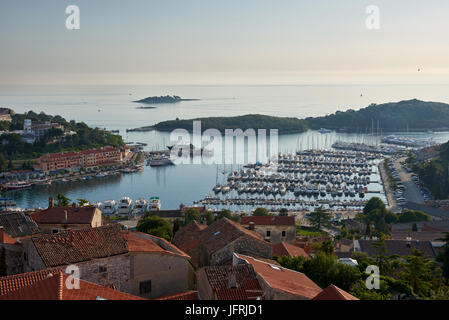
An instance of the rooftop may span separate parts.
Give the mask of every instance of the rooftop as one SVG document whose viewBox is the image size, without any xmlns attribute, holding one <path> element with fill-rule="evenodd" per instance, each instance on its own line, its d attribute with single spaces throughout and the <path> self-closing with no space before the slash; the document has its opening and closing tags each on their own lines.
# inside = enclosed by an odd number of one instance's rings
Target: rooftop
<svg viewBox="0 0 449 320">
<path fill-rule="evenodd" d="M 246 217 L 242 217 L 241 222 L 242 225 L 249 225 L 251 221 L 252 222 L 256 225 L 280 225 L 295 226 L 295 218 L 292 216 L 248 216 Z"/>
<path fill-rule="evenodd" d="M 10 287 L 8 291 L 0 296 L 0 300 L 101 300 L 143 300 L 145 299 L 118 291 L 106 286 L 102 286 L 88 282 L 83 280 L 79 280 L 79 289 L 67 289 L 66 282 L 69 276 L 61 271 L 54 270 L 45 273 L 41 272 L 39 276 L 27 274 L 16 275 L 14 279 L 22 284 L 18 287 Z M 0 283 L 9 282 L 3 278 L 0 278 Z"/>
<path fill-rule="evenodd" d="M 273 255 L 284 256 L 294 257 L 298 256 L 302 256 L 306 258 L 309 258 L 308 254 L 301 248 L 297 246 L 285 242 L 281 242 L 274 245 L 273 246 Z"/>
<path fill-rule="evenodd" d="M 326 289 L 322 290 L 319 294 L 312 299 L 313 300 L 360 300 L 343 290 L 334 285 L 329 285 Z"/>
<path fill-rule="evenodd" d="M 240 264 L 243 261 L 251 265 L 256 273 L 265 280 L 266 283 L 272 288 L 282 291 L 308 299 L 314 298 L 314 297 L 323 290 L 304 274 L 299 272 L 274 265 L 246 256 L 240 254 L 234 253 L 234 256 L 238 259 Z"/>
<path fill-rule="evenodd" d="M 418 249 L 425 255 L 431 258 L 435 258 L 436 253 L 430 241 L 422 241 L 414 240 L 410 241 L 404 240 L 385 240 L 386 249 L 387 255 L 396 255 L 403 256 L 412 254 L 414 248 Z M 368 255 L 373 256 L 378 253 L 378 249 L 371 245 L 377 241 L 375 240 L 358 240 L 362 252 L 366 252 Z"/>
<path fill-rule="evenodd" d="M 32 214 L 32 219 L 39 224 L 87 224 L 91 224 L 95 213 L 98 208 L 92 207 L 83 207 L 75 206 L 77 207 L 68 206 L 66 207 L 54 207 L 46 209 L 36 213 Z M 67 212 L 67 220 L 65 220 L 65 212 Z"/>
<path fill-rule="evenodd" d="M 24 213 L 19 211 L 13 212 L 6 212 L 0 213 L 0 226 L 3 226 L 4 230 L 7 234 L 13 238 L 21 237 L 30 236 L 34 234 L 39 233 L 39 229 L 37 225 L 28 215 Z"/>
</svg>

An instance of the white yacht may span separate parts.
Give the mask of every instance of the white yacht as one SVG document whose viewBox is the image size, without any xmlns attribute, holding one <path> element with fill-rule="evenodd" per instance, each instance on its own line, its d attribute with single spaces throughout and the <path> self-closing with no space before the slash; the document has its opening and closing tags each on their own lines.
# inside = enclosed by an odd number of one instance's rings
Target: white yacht
<svg viewBox="0 0 449 320">
<path fill-rule="evenodd" d="M 133 211 L 135 215 L 143 215 L 148 209 L 148 202 L 146 199 L 140 198 L 135 201 L 134 209 Z"/>
<path fill-rule="evenodd" d="M 118 214 L 127 215 L 132 211 L 133 205 L 133 201 L 128 197 L 122 197 L 119 202 L 118 207 Z"/>
<path fill-rule="evenodd" d="M 150 211 L 159 211 L 161 208 L 161 202 L 159 198 L 160 197 L 151 197 L 150 200 Z"/>
<path fill-rule="evenodd" d="M 117 209 L 116 206 L 117 204 L 115 200 L 106 200 L 103 204 L 101 210 L 103 214 L 107 215 L 111 215 L 115 213 Z"/>
</svg>

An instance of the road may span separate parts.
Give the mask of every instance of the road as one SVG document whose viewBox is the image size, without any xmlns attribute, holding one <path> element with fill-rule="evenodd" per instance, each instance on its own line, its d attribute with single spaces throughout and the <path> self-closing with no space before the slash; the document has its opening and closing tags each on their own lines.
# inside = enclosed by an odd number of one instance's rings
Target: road
<svg viewBox="0 0 449 320">
<path fill-rule="evenodd" d="M 403 158 L 396 159 L 393 163 L 395 168 L 399 175 L 399 177 L 405 188 L 403 197 L 408 201 L 416 203 L 425 203 L 424 199 L 419 187 L 416 185 L 412 179 L 412 175 L 404 170 L 400 162 L 403 161 L 407 158 L 403 157 Z"/>
</svg>

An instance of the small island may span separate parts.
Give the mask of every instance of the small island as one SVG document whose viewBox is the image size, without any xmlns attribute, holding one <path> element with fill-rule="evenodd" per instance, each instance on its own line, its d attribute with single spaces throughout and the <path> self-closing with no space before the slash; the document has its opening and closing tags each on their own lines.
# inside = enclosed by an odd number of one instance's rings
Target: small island
<svg viewBox="0 0 449 320">
<path fill-rule="evenodd" d="M 202 131 L 209 129 L 216 129 L 223 133 L 225 132 L 225 129 L 243 129 L 241 130 L 252 129 L 256 130 L 259 129 L 278 129 L 280 134 L 299 133 L 306 131 L 308 127 L 306 121 L 292 117 L 278 117 L 256 114 L 247 115 L 232 117 L 217 117 L 199 118 L 187 120 L 179 120 L 179 119 L 161 122 L 153 126 L 153 128 L 159 131 L 171 131 L 178 128 L 187 130 L 191 132 L 193 127 L 193 121 L 201 121 L 201 127 Z"/>
<path fill-rule="evenodd" d="M 168 104 L 177 103 L 183 101 L 197 101 L 200 99 L 184 99 L 180 97 L 175 95 L 171 96 L 169 95 L 165 95 L 167 96 L 158 96 L 148 97 L 140 100 L 134 101 L 132 101 L 136 103 L 153 104 Z M 139 107 L 143 109 L 148 108 L 154 108 L 152 107 Z"/>
</svg>

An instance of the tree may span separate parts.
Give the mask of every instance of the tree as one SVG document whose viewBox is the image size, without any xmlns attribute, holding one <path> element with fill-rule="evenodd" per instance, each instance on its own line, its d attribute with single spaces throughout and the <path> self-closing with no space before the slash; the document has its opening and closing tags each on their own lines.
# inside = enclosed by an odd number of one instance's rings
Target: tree
<svg viewBox="0 0 449 320">
<path fill-rule="evenodd" d="M 279 216 L 288 216 L 288 209 L 284 208 L 281 208 L 279 212 Z"/>
<path fill-rule="evenodd" d="M 162 238 L 166 239 L 167 241 L 171 241 L 173 234 L 173 230 L 171 225 L 169 221 L 155 215 L 151 215 L 141 219 L 136 227 L 137 231 L 153 235 Z"/>
<path fill-rule="evenodd" d="M 445 245 L 443 246 L 443 250 L 439 253 L 438 257 L 438 261 L 442 263 L 442 273 L 445 279 L 447 284 L 449 284 L 449 233 L 446 233 L 444 238 L 438 240 L 445 242 Z"/>
<path fill-rule="evenodd" d="M 232 212 L 228 209 L 222 209 L 218 215 L 217 220 L 219 220 L 223 218 L 226 218 L 231 220 L 232 218 Z"/>
<path fill-rule="evenodd" d="M 373 197 L 367 202 L 363 210 L 363 212 L 365 215 L 376 209 L 378 209 L 382 210 L 386 208 L 384 203 L 381 199 L 377 197 Z"/>
<path fill-rule="evenodd" d="M 331 213 L 328 213 L 330 212 L 324 210 L 323 207 L 318 207 L 320 208 L 317 208 L 311 213 L 309 218 L 308 218 L 311 225 L 315 228 L 319 230 L 323 227 L 331 226 L 330 225 L 330 221 L 332 217 Z"/>
<path fill-rule="evenodd" d="M 213 215 L 212 211 L 208 210 L 205 215 L 207 225 L 211 225 L 214 221 L 215 220 L 214 213 Z"/>
<path fill-rule="evenodd" d="M 192 222 L 194 221 L 198 221 L 198 223 L 201 219 L 201 215 L 198 209 L 194 208 L 189 208 L 185 213 L 185 224 L 187 225 Z"/>
<path fill-rule="evenodd" d="M 58 193 L 56 198 L 57 200 L 56 205 L 62 207 L 70 206 L 71 200 L 72 199 L 70 199 L 64 195 L 60 193 Z"/>
<path fill-rule="evenodd" d="M 331 240 L 327 240 L 327 241 L 322 242 L 320 246 L 320 251 L 325 254 L 330 255 L 334 254 L 334 250 L 335 250 L 333 242 Z"/>
<path fill-rule="evenodd" d="M 412 254 L 405 257 L 406 263 L 403 264 L 402 269 L 403 270 L 400 274 L 401 279 L 407 282 L 413 289 L 413 293 L 422 296 L 427 296 L 431 289 L 430 282 L 432 278 L 431 269 L 431 261 L 427 258 L 423 256 L 422 252 L 414 248 Z"/>
<path fill-rule="evenodd" d="M 269 216 L 269 214 L 267 210 L 268 209 L 263 208 L 259 207 L 261 208 L 256 208 L 253 213 L 253 216 Z"/>
<path fill-rule="evenodd" d="M 78 206 L 82 207 L 87 206 L 91 203 L 86 199 L 79 198 L 78 200 L 77 198 Z"/>
<path fill-rule="evenodd" d="M 7 160 L 3 154 L 4 153 L 0 153 L 0 169 L 1 171 L 5 171 L 7 168 L 8 162 Z"/>
<path fill-rule="evenodd" d="M 173 223 L 173 235 L 175 235 L 177 231 L 181 228 L 182 225 L 182 221 L 178 218 L 176 218 Z"/>
</svg>

